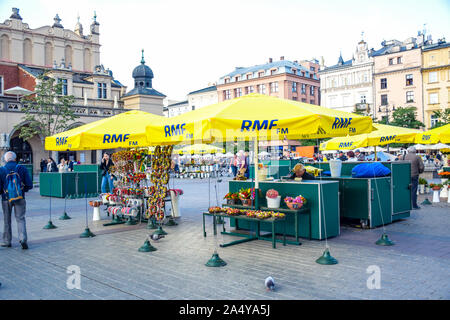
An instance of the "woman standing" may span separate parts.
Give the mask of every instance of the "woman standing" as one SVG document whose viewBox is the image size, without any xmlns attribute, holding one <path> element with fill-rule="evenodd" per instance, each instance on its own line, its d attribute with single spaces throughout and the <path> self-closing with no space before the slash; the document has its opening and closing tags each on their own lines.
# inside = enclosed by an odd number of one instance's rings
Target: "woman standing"
<svg viewBox="0 0 450 320">
<path fill-rule="evenodd" d="M 101 167 L 102 173 L 102 177 L 101 189 L 102 193 L 106 193 L 106 186 L 108 183 L 110 192 L 111 194 L 114 187 L 113 182 L 113 177 L 109 172 L 110 167 L 115 165 L 114 164 L 107 153 L 105 152 L 102 159 L 100 169 Z"/>
<path fill-rule="evenodd" d="M 57 167 L 58 167 L 58 171 L 61 173 L 63 172 L 67 172 L 68 170 L 68 166 L 64 158 L 62 158 L 60 162 Z"/>
<path fill-rule="evenodd" d="M 47 172 L 58 172 L 58 168 L 55 161 L 54 162 L 53 158 L 49 157 L 47 161 Z"/>
</svg>

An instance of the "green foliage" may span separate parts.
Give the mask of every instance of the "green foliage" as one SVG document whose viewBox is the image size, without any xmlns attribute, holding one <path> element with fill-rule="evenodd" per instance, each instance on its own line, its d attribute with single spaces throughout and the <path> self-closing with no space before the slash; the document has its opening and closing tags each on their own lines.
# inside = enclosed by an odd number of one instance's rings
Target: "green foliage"
<svg viewBox="0 0 450 320">
<path fill-rule="evenodd" d="M 432 127 L 435 128 L 440 127 L 450 123 L 450 108 L 446 108 L 445 110 L 438 110 L 433 112 L 433 116 L 434 114 L 436 116 L 438 120 L 436 124 Z"/>
<path fill-rule="evenodd" d="M 389 125 L 397 126 L 402 127 L 409 128 L 418 129 L 425 126 L 421 121 L 416 120 L 416 116 L 415 114 L 416 108 L 414 107 L 399 107 L 393 112 L 392 116 L 393 120 L 389 122 Z M 378 122 L 381 123 L 386 123 L 384 122 Z"/>
<path fill-rule="evenodd" d="M 69 128 L 70 123 L 78 117 L 71 107 L 75 99 L 72 95 L 68 96 L 61 95 L 62 89 L 62 84 L 57 82 L 52 78 L 46 78 L 42 75 L 37 78 L 35 90 L 35 94 L 20 99 L 23 104 L 22 110 L 23 114 L 22 121 L 28 124 L 24 126 L 16 125 L 16 129 L 19 129 L 19 137 L 27 141 L 34 136 L 39 135 L 44 138 L 66 130 Z"/>
</svg>

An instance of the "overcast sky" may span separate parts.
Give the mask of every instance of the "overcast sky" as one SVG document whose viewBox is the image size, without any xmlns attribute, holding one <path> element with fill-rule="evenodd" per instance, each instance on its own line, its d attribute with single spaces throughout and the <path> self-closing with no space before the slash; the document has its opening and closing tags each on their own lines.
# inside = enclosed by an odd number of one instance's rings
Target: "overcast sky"
<svg viewBox="0 0 450 320">
<path fill-rule="evenodd" d="M 362 30 L 369 46 L 378 49 L 382 40 L 394 39 L 401 40 L 417 35 L 417 31 L 423 29 L 423 23 L 434 40 L 444 37 L 450 42 L 450 0 L 398 0 L 392 1 L 332 0 L 229 0 L 225 1 L 205 0 L 172 0 L 79 0 L 75 1 L 33 0 L 0 0 L 1 22 L 9 18 L 12 7 L 18 7 L 23 20 L 33 29 L 46 25 L 52 25 L 54 16 L 58 13 L 65 28 L 73 30 L 79 14 L 86 34 L 92 21 L 93 11 L 97 11 L 97 20 L 100 24 L 101 63 L 114 72 L 114 77 L 130 89 L 134 86 L 131 75 L 133 68 L 140 63 L 141 49 L 145 49 L 145 60 L 154 73 L 153 87 L 173 100 L 184 100 L 188 92 L 206 87 L 210 82 L 215 82 L 222 76 L 232 71 L 238 66 L 250 66 L 267 62 L 270 56 L 277 61 L 281 55 L 288 60 L 298 60 L 324 57 L 326 66 L 336 64 L 341 50 L 344 60 L 350 59 L 361 36 Z"/>
</svg>

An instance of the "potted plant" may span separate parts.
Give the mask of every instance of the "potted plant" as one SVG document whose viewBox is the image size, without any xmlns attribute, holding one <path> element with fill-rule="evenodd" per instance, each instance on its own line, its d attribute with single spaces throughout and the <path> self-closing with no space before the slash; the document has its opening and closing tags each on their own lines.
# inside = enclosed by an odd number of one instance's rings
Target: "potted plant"
<svg viewBox="0 0 450 320">
<path fill-rule="evenodd" d="M 427 180 L 423 178 L 419 178 L 419 182 L 418 180 L 419 186 L 419 192 L 420 194 L 424 194 L 425 190 L 425 186 L 427 186 L 428 185 Z"/>
<path fill-rule="evenodd" d="M 278 192 L 274 189 L 271 189 L 266 192 L 267 206 L 269 208 L 278 208 L 280 207 L 280 203 L 281 197 Z"/>
<path fill-rule="evenodd" d="M 431 187 L 433 191 L 439 191 L 442 187 L 444 185 L 440 184 L 432 184 L 434 183 L 430 184 L 430 188 Z"/>
<path fill-rule="evenodd" d="M 284 200 L 289 209 L 294 210 L 300 209 L 306 202 L 306 199 L 302 196 L 300 195 L 294 198 L 290 197 L 286 197 Z"/>
<path fill-rule="evenodd" d="M 225 197 L 223 198 L 227 200 L 227 204 L 232 205 L 238 204 L 237 203 L 238 198 L 239 200 L 239 194 L 237 193 L 228 192 L 225 196 Z"/>
<path fill-rule="evenodd" d="M 252 188 L 244 189 L 243 187 L 239 192 L 239 198 L 242 202 L 242 205 L 245 206 L 250 206 L 252 205 L 252 201 L 254 198 L 254 189 Z"/>
</svg>

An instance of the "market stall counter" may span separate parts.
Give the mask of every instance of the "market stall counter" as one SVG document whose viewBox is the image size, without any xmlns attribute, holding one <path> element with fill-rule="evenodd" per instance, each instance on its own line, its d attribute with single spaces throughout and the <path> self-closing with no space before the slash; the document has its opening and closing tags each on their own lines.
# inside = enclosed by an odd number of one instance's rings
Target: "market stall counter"
<svg viewBox="0 0 450 320">
<path fill-rule="evenodd" d="M 308 214 L 297 214 L 300 210 L 290 210 L 281 200 L 280 208 L 273 208 L 269 210 L 280 211 L 286 214 L 286 235 L 295 237 L 297 235 L 303 238 L 308 238 L 320 240 L 337 236 L 340 234 L 339 214 L 339 184 L 335 181 L 325 181 L 313 180 L 300 182 L 294 181 L 282 181 L 260 182 L 259 185 L 261 192 L 259 196 L 259 202 L 262 209 L 267 209 L 267 204 L 265 196 L 266 192 L 271 189 L 277 190 L 281 198 L 302 196 L 308 200 L 304 207 L 308 209 Z M 244 189 L 253 187 L 253 183 L 248 181 L 229 181 L 229 191 L 234 193 Z M 230 218 L 230 225 L 236 229 L 251 230 L 252 225 L 245 221 L 241 221 L 237 224 L 236 219 Z M 280 234 L 284 233 L 284 226 L 275 225 L 275 233 Z M 271 226 L 262 224 L 261 231 L 271 232 Z M 299 220 L 296 225 L 296 218 Z"/>
<path fill-rule="evenodd" d="M 41 172 L 39 178 L 40 196 L 49 196 L 61 198 L 65 198 L 67 196 L 71 196 L 76 197 L 88 194 L 88 197 L 98 194 L 98 183 L 97 174 L 94 172 L 66 172 L 62 173 L 56 172 Z"/>
<path fill-rule="evenodd" d="M 363 162 L 342 162 L 341 177 L 323 177 L 322 179 L 339 182 L 340 202 L 340 214 L 341 218 L 359 219 L 362 226 L 366 227 L 375 228 L 388 223 L 409 217 L 412 209 L 410 185 L 411 184 L 410 163 L 406 161 L 397 161 L 395 162 L 383 162 L 381 163 L 391 171 L 391 176 L 375 178 L 352 178 L 352 169 Z M 329 163 L 313 163 L 312 166 L 328 171 L 329 167 Z"/>
</svg>

